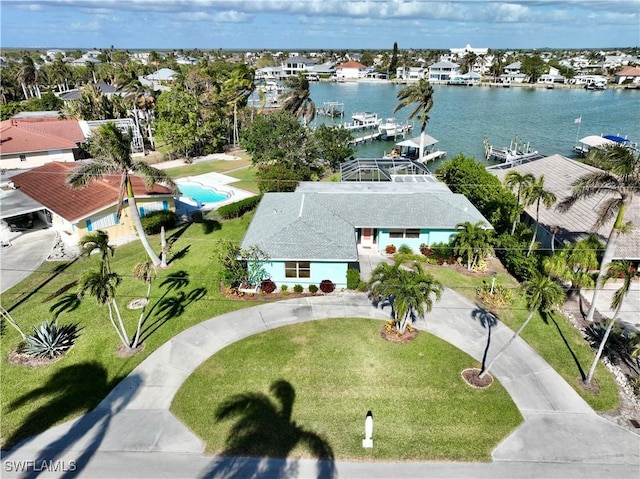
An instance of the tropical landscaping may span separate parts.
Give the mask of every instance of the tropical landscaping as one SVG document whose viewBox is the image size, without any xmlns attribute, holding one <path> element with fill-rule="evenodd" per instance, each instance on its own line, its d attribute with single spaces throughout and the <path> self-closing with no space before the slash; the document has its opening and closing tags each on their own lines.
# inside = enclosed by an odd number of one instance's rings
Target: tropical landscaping
<svg viewBox="0 0 640 479">
<path fill-rule="evenodd" d="M 347 317 L 286 327 L 242 340 L 212 357 L 193 374 L 175 398 L 172 410 L 207 443 L 208 452 L 286 457 L 292 455 L 355 459 L 488 461 L 492 448 L 520 423 L 521 417 L 503 387 L 495 380 L 489 387 L 482 383 L 511 341 L 480 364 L 450 345 L 415 328 L 415 319 L 428 319 L 447 287 L 470 299 L 515 331 L 512 341 L 521 336 L 597 411 L 613 411 L 619 402 L 617 382 L 598 359 L 604 354 L 612 358 L 620 351 L 607 347 L 615 321 L 606 324 L 595 344 L 589 344 L 561 311 L 567 297 L 590 285 L 598 289 L 611 278 L 624 279 L 613 304 L 618 310 L 637 272 L 630 264 L 611 261 L 615 241 L 630 228 L 623 215 L 640 184 L 637 162 L 627 150 L 611 149 L 588 158 L 604 171 L 578 179 L 566 199 L 546 190 L 544 176 L 508 174 L 504 184 L 473 159 L 460 155 L 446 162 L 436 174 L 455 193 L 463 193 L 494 226 L 464 222 L 449 243 L 422 245 L 419 253 L 402 244 L 390 245 L 387 260 L 374 269 L 368 282 L 352 277 L 347 288 L 370 294 L 373 304 L 391 306 L 389 323 Z M 2 446 L 9 447 L 28 436 L 93 409 L 115 385 L 163 343 L 189 327 L 223 313 L 288 296 L 292 292 L 280 285 L 237 295 L 243 282 L 259 283 L 249 260 L 267 260 L 259 250 L 239 251 L 238 246 L 252 218 L 253 201 L 227 215 L 222 211 L 196 215 L 184 224 L 163 224 L 159 234 L 146 231 L 137 209 L 129 177 L 142 176 L 149 187 L 160 184 L 172 191 L 176 178 L 214 171 L 228 173 L 242 180 L 235 185 L 256 193 L 294 190 L 299 182 L 329 177 L 352 152 L 343 133 L 325 127 L 312 131 L 304 125 L 316 114 L 304 78 L 296 77 L 282 98 L 283 111 L 254 117 L 245 106 L 254 81 L 249 70 L 213 64 L 183 76 L 172 92 L 159 96 L 157 132 L 168 156 L 183 156 L 186 165 L 165 172 L 131 158 L 130 138 L 111 123 L 100 128 L 88 147 L 96 161 L 81 164 L 67 179 L 72 186 L 81 187 L 93 179 L 116 174 L 121 185 L 118 212 L 128 203 L 140 241 L 115 247 L 100 229 L 82 238 L 80 258 L 44 264 L 27 279 L 3 293 L 2 354 Z M 606 191 L 615 193 L 603 206 L 600 221 L 616 218 L 606 246 L 591 238 L 549 254 L 538 250 L 538 215 L 542 206 L 569 210 L 578 200 Z M 419 118 L 423 137 L 433 101 L 430 84 L 423 80 L 400 91 L 398 108 L 415 107 L 410 116 Z M 384 417 L 375 451 L 362 451 L 352 433 L 362 419 L 361 402 Z M 192 157 L 221 149 L 226 143 L 244 147 L 243 159 L 232 165 L 225 161 L 189 164 Z M 329 279 L 306 289 L 303 294 L 340 294 Z M 262 421 L 272 430 L 266 441 L 261 429 L 243 428 L 243 424 Z M 521 221 L 524 207 L 536 206 L 532 226 Z M 460 372 L 472 366 L 476 373 L 463 379 Z M 257 447 L 268 441 L 271 450 Z"/>
<path fill-rule="evenodd" d="M 7 357 L 20 341 L 18 333 L 11 327 L 4 328 L 2 339 L 2 358 L 3 444 L 7 446 L 20 439 L 87 411 L 96 405 L 114 385 L 162 343 L 187 327 L 224 312 L 257 304 L 255 300 L 269 300 L 268 294 L 248 302 L 231 300 L 221 292 L 222 267 L 214 257 L 212 245 L 222 240 L 240 241 L 252 215 L 248 214 L 235 220 L 205 219 L 167 232 L 171 247 L 168 256 L 169 268 L 160 270 L 150 284 L 134 278 L 133 269 L 147 256 L 138 242 L 116 247 L 109 261 L 111 270 L 123 276 L 114 296 L 128 331 L 136 331 L 140 310 L 131 310 L 126 307 L 133 300 L 149 297 L 146 318 L 142 325 L 140 337 L 143 347 L 136 355 L 118 355 L 119 339 L 110 321 L 107 307 L 100 308 L 90 297 L 85 297 L 74 309 L 58 312 L 58 323 L 79 323 L 80 335 L 72 349 L 55 363 L 36 368 L 8 364 Z M 536 313 L 521 334 L 596 410 L 612 410 L 618 405 L 617 387 L 611 375 L 599 364 L 595 375 L 600 391 L 596 394 L 582 388 L 581 370 L 586 370 L 593 357 L 593 352 L 577 330 L 561 315 L 555 312 L 541 317 Z M 64 295 L 74 291 L 86 271 L 100 268 L 102 255 L 94 254 L 84 259 L 62 263 L 46 263 L 36 273 L 3 295 L 3 305 L 22 328 L 28 331 L 35 318 L 47 319 L 52 317 L 50 310 Z M 422 254 L 423 270 L 440 283 L 478 301 L 477 293 L 492 278 L 490 272 L 467 272 L 466 265 L 442 264 Z M 510 291 L 513 296 L 507 304 L 493 306 L 489 303 L 481 303 L 514 330 L 530 315 L 525 296 L 521 294 L 516 280 L 501 267 L 497 272 L 496 289 Z M 150 242 L 158 249 L 161 237 L 150 236 Z M 225 169 L 224 162 L 212 162 L 211 169 Z M 304 397 L 298 396 L 297 407 L 303 407 Z M 32 386 L 24 392 L 25 376 Z M 263 382 L 260 391 L 266 394 L 267 383 Z M 441 381 L 447 382 L 448 374 L 442 373 Z M 180 409 L 182 399 L 177 399 L 175 407 Z M 476 450 L 468 457 L 478 457 Z M 192 165 L 202 170 L 202 165 Z M 468 357 L 465 366 L 470 366 Z"/>
</svg>

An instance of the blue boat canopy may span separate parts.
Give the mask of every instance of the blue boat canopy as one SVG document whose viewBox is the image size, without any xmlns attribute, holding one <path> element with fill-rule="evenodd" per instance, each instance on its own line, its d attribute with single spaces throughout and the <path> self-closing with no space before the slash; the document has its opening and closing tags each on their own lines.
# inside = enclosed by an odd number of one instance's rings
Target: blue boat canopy
<svg viewBox="0 0 640 479">
<path fill-rule="evenodd" d="M 606 135 L 603 137 L 607 139 L 618 143 L 623 143 L 631 141 L 629 139 L 614 135 Z"/>
</svg>

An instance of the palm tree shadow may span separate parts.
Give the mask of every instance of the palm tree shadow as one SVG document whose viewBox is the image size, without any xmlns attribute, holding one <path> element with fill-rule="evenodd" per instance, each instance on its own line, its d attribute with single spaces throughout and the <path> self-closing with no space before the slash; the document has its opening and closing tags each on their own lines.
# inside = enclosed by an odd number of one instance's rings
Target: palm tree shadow
<svg viewBox="0 0 640 479">
<path fill-rule="evenodd" d="M 262 393 L 246 393 L 233 396 L 220 405 L 215 415 L 217 422 L 236 420 L 227 437 L 225 449 L 201 477 L 206 478 L 246 478 L 269 477 L 288 478 L 297 477 L 298 470 L 295 462 L 287 463 L 286 459 L 297 445 L 302 445 L 318 460 L 316 466 L 317 478 L 332 478 L 336 476 L 333 451 L 329 444 L 319 435 L 298 425 L 291 417 L 295 398 L 295 390 L 289 382 L 281 379 L 271 384 L 270 390 L 276 401 Z"/>
<path fill-rule="evenodd" d="M 206 296 L 207 289 L 203 287 L 199 287 L 192 290 L 185 294 L 183 291 L 179 291 L 175 296 L 164 296 L 156 303 L 152 309 L 158 309 L 155 313 L 156 319 L 142 330 L 140 342 L 144 342 L 147 339 L 164 324 L 171 319 L 181 316 L 190 304 L 201 299 Z"/>
<path fill-rule="evenodd" d="M 487 329 L 487 342 L 483 353 L 481 370 L 485 371 L 486 361 L 491 342 L 491 333 L 492 327 L 497 324 L 497 318 L 491 313 L 480 307 L 476 305 L 477 307 L 471 312 L 472 319 L 477 320 L 483 328 Z"/>
<path fill-rule="evenodd" d="M 576 355 L 567 340 L 555 319 L 552 313 L 546 313 L 541 311 L 540 313 L 545 323 L 549 325 L 549 319 L 551 319 L 569 352 L 571 355 L 577 367 L 579 373 L 583 382 L 586 380 L 586 375 Z"/>
<path fill-rule="evenodd" d="M 39 450 L 38 457 L 33 459 L 35 465 L 45 462 L 52 462 L 66 454 L 76 443 L 81 451 L 74 460 L 75 468 L 66 471 L 62 478 L 77 477 L 88 463 L 104 439 L 113 415 L 126 406 L 138 390 L 141 380 L 138 376 L 129 376 L 127 386 L 113 393 L 111 408 L 96 407 L 100 401 L 122 378 L 118 376 L 109 382 L 107 372 L 102 365 L 94 362 L 74 365 L 63 368 L 53 375 L 45 385 L 19 397 L 8 406 L 10 412 L 32 401 L 45 397 L 49 398 L 48 402 L 31 413 L 20 427 L 7 439 L 5 447 L 12 447 L 7 451 L 3 451 L 3 459 L 8 458 L 22 446 L 29 444 L 34 438 L 25 438 L 42 432 L 52 427 L 69 415 L 80 412 L 85 414 L 75 421 L 66 432 Z M 23 478 L 35 478 L 42 472 L 34 468 L 26 472 Z"/>
</svg>

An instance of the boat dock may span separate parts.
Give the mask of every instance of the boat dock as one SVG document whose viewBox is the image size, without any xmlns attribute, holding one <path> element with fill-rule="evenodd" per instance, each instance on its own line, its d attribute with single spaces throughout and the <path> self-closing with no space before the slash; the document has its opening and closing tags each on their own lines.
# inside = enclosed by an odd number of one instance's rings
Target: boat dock
<svg viewBox="0 0 640 479">
<path fill-rule="evenodd" d="M 318 115 L 332 117 L 344 117 L 344 108 L 345 104 L 340 102 L 334 101 L 328 101 L 323 103 L 323 107 L 317 111 Z"/>
<path fill-rule="evenodd" d="M 379 140 L 382 136 L 380 132 L 373 132 L 373 133 L 359 137 L 354 138 L 348 143 L 351 145 L 356 145 L 370 141 Z"/>
</svg>

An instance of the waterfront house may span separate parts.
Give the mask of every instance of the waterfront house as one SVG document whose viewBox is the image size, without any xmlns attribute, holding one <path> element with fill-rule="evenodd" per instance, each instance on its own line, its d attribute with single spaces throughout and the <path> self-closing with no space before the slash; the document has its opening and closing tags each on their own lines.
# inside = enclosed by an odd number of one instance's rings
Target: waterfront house
<svg viewBox="0 0 640 479">
<path fill-rule="evenodd" d="M 365 77 L 367 73 L 367 67 L 359 62 L 353 61 L 348 61 L 337 66 L 335 74 L 336 78 L 340 80 L 356 80 Z"/>
<path fill-rule="evenodd" d="M 120 186 L 120 177 L 116 175 L 92 181 L 85 187 L 76 189 L 70 187 L 66 182 L 66 178 L 78 165 L 73 163 L 53 162 L 11 177 L 12 187 L 41 205 L 41 209 L 35 212 L 41 221 L 60 232 L 63 239 L 69 244 L 76 244 L 80 238 L 90 232 L 100 229 L 107 232 L 111 240 L 135 236 L 135 230 L 127 205 L 122 211 L 120 218 L 116 215 Z M 137 203 L 141 216 L 157 210 L 175 210 L 174 194 L 166 187 L 155 184 L 151 190 L 147 189 L 141 177 L 131 176 L 132 183 Z"/>
<path fill-rule="evenodd" d="M 566 82 L 566 78 L 559 74 L 559 70 L 551 66 L 549 73 L 541 75 L 537 80 L 538 83 L 551 84 L 556 84 L 554 83 L 562 84 Z"/>
<path fill-rule="evenodd" d="M 537 238 L 543 248 L 551 248 L 552 237 L 556 246 L 577 241 L 593 233 L 597 234 L 601 242 L 605 243 L 611 230 L 613 220 L 598 228 L 593 228 L 598 215 L 597 210 L 606 198 L 604 195 L 577 201 L 569 211 L 562 213 L 557 210 L 555 205 L 549 208 L 541 204 L 539 215 L 539 226 Z M 571 183 L 588 173 L 601 171 L 594 167 L 556 154 L 510 168 L 511 169 L 489 170 L 503 182 L 508 171 L 515 170 L 522 174 L 531 173 L 537 178 L 544 174 L 545 188 L 556 195 L 558 202 L 571 193 Z M 634 221 L 633 230 L 628 234 L 619 237 L 613 260 L 623 260 L 640 261 L 640 224 L 637 220 L 640 216 L 640 197 L 636 196 L 625 214 L 625 221 Z M 533 225 L 536 214 L 536 205 L 529 205 L 525 210 L 528 222 Z"/>
<path fill-rule="evenodd" d="M 640 85 L 640 67 L 626 67 L 621 70 L 615 74 L 614 82 L 617 84 L 629 83 L 635 85 Z"/>
<path fill-rule="evenodd" d="M 413 81 L 417 81 L 425 77 L 425 73 L 427 70 L 423 67 L 398 67 L 396 70 L 396 78 L 400 80 Z"/>
<path fill-rule="evenodd" d="M 431 65 L 428 70 L 428 79 L 430 83 L 445 83 L 449 82 L 452 78 L 460 73 L 460 67 L 458 64 L 447 61 L 440 61 Z"/>
<path fill-rule="evenodd" d="M 61 119 L 48 117 L 40 118 L 14 118 L 3 121 L 0 125 L 0 169 L 21 169 L 37 167 L 54 161 L 61 162 L 73 162 L 80 158 L 80 144 L 85 141 L 85 135 L 76 119 Z"/>
<path fill-rule="evenodd" d="M 347 268 L 359 268 L 360 255 L 381 254 L 390 245 L 397 247 L 405 245 L 418 252 L 421 244 L 431 245 L 441 242 L 448 242 L 457 230 L 456 225 L 466 221 L 483 223 L 486 228 L 493 228 L 464 195 L 452 193 L 446 186 L 432 178 L 428 181 L 395 182 L 328 182 L 302 183 L 294 193 L 265 193 L 241 243 L 242 248 L 258 247 L 270 258 L 260 265 L 277 286 L 318 285 L 322 280 L 329 279 L 340 288 L 346 287 Z"/>
<path fill-rule="evenodd" d="M 284 77 L 296 76 L 300 73 L 303 73 L 309 71 L 316 65 L 315 61 L 299 55 L 295 55 L 288 58 L 282 63 L 282 73 Z"/>
</svg>

